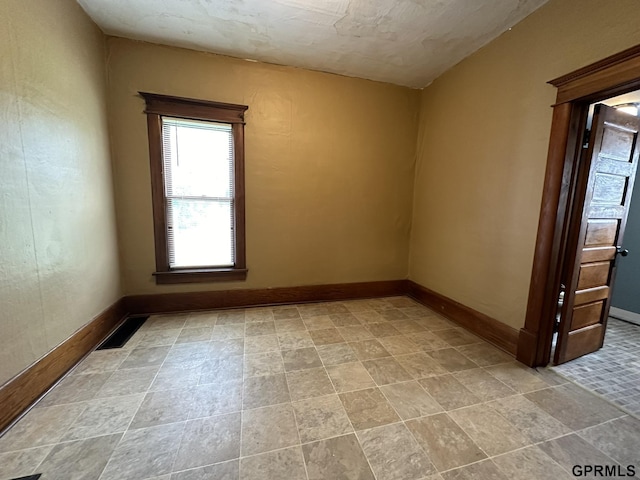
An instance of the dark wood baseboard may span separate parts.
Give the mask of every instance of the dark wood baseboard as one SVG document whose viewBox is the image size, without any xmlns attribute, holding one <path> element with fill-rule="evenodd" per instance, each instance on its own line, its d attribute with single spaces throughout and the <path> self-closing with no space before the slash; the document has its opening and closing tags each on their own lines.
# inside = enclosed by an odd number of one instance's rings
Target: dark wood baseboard
<svg viewBox="0 0 640 480">
<path fill-rule="evenodd" d="M 66 373 L 99 344 L 120 322 L 126 314 L 125 303 L 120 299 L 78 330 L 67 339 L 40 359 L 0 387 L 0 434 L 7 428 Z"/>
<path fill-rule="evenodd" d="M 418 284 L 412 281 L 408 281 L 407 294 L 424 305 L 429 307 L 468 330 L 503 350 L 515 356 L 518 346 L 518 331 L 511 327 L 495 319 Z"/>
<path fill-rule="evenodd" d="M 371 298 L 379 296 L 393 296 L 406 294 L 407 284 L 406 280 L 385 281 L 324 285 L 269 288 L 265 289 L 247 289 L 216 291 L 136 295 L 125 297 L 125 305 L 128 312 L 135 314 L 165 313 L 213 309 L 312 302 L 323 301 L 333 301 L 364 298 Z"/>
</svg>

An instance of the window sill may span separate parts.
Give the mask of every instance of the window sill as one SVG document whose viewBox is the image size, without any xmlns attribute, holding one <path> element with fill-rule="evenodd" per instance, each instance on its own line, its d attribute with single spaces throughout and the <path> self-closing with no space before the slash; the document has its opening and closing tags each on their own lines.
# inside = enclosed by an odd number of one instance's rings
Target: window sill
<svg viewBox="0 0 640 480">
<path fill-rule="evenodd" d="M 246 279 L 248 269 L 227 268 L 219 269 L 205 269 L 188 269 L 154 272 L 153 274 L 156 280 L 156 284 L 200 283 L 230 281 L 241 281 Z"/>
</svg>

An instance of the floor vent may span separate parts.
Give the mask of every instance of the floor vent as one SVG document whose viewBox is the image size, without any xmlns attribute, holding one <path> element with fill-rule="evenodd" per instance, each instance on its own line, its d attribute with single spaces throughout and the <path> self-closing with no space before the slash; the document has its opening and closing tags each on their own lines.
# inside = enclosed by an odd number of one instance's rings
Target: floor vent
<svg viewBox="0 0 640 480">
<path fill-rule="evenodd" d="M 101 350 L 119 348 L 123 347 L 126 343 L 143 324 L 147 320 L 148 316 L 138 316 L 127 318 L 96 350 Z"/>
</svg>

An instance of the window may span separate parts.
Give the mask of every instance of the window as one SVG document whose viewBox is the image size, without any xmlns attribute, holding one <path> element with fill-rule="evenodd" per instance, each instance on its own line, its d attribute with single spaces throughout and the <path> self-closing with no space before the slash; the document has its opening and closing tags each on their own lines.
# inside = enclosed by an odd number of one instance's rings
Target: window
<svg viewBox="0 0 640 480">
<path fill-rule="evenodd" d="M 247 106 L 189 99 L 140 92 L 146 102 L 151 174 L 156 262 L 156 283 L 173 283 L 204 282 L 216 280 L 242 280 L 246 278 L 244 223 L 244 116 Z"/>
</svg>

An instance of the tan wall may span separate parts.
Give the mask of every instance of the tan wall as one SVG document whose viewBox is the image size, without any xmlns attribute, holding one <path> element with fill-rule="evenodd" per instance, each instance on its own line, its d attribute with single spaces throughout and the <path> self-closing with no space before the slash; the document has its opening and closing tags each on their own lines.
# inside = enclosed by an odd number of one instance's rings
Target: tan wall
<svg viewBox="0 0 640 480">
<path fill-rule="evenodd" d="M 400 279 L 406 278 L 419 91 L 364 80 L 245 61 L 221 56 L 109 37 L 110 129 L 116 174 L 116 190 L 124 287 L 127 294 L 155 293 L 192 290 L 254 288 Z M 147 134 L 143 100 L 136 94 L 143 91 L 248 105 L 246 131 L 246 215 L 248 279 L 244 282 L 156 286 L 151 275 L 155 268 Z"/>
<path fill-rule="evenodd" d="M 2 177 L 0 189 L 0 385 L 50 350 L 118 298 L 120 294 L 117 244 L 106 113 L 105 38 L 73 0 L 2 0 L 3 24 L 0 30 L 0 158 Z"/>
<path fill-rule="evenodd" d="M 446 73 L 423 91 L 420 124 L 410 256 L 410 279 L 512 326 L 521 327 L 524 321 L 542 189 L 555 89 L 547 81 L 636 44 L 640 43 L 640 9 L 637 0 L 553 0 L 512 29 Z"/>
</svg>

